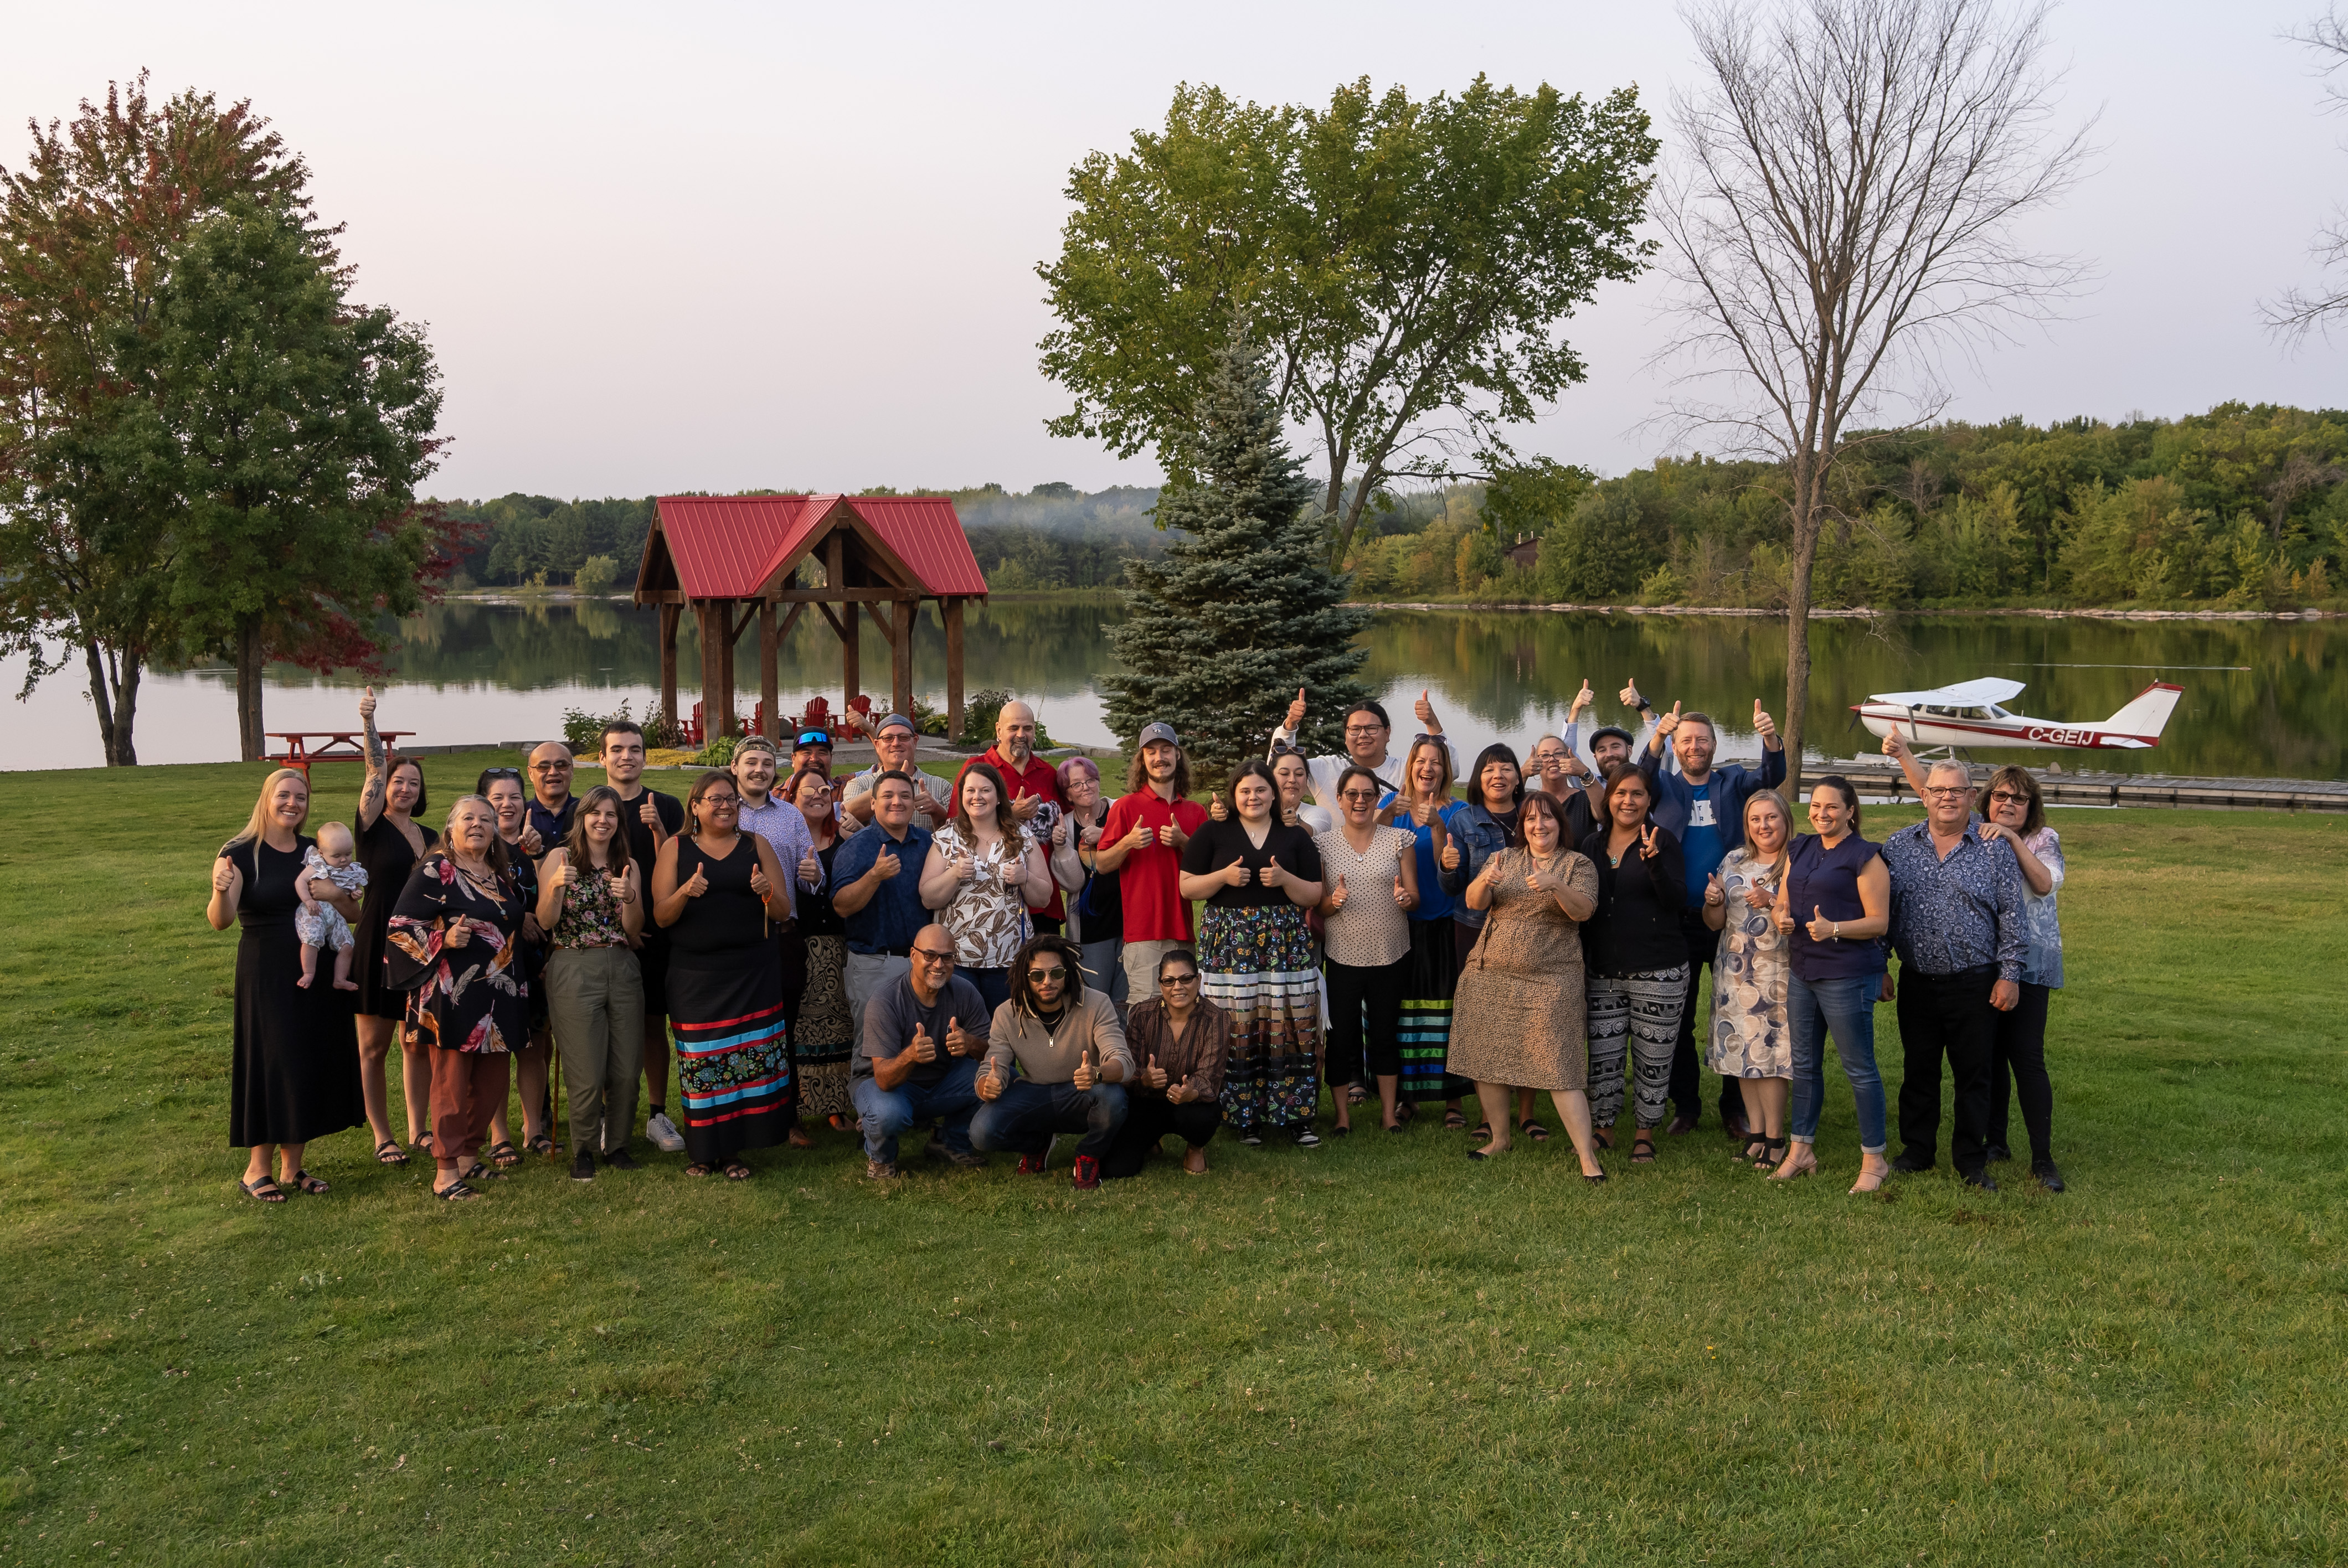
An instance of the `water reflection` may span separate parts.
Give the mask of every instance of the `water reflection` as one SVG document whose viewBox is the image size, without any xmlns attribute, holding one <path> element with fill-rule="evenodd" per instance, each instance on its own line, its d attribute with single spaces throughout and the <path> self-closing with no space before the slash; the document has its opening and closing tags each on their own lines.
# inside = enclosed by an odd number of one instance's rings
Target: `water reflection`
<svg viewBox="0 0 2348 1568">
<path fill-rule="evenodd" d="M 2100 720 L 2155 678 L 2176 679 L 2187 692 L 2159 749 L 2147 753 L 2096 753 L 2091 765 L 2123 770 L 2341 778 L 2343 683 L 2333 622 L 2114 622 L 1982 617 L 1818 622 L 1813 630 L 1812 755 L 1871 751 L 1871 736 L 1848 727 L 1848 705 L 1868 694 L 1997 673 L 2029 683 L 2015 708 L 2048 719 Z M 1498 737 L 1520 745 L 1561 720 L 1584 676 L 1599 691 L 1601 723 L 1623 717 L 1613 697 L 1627 676 L 1663 704 L 1678 699 L 1717 716 L 1727 756 L 1751 753 L 1750 711 L 1756 693 L 1776 712 L 1784 688 L 1783 624 L 1764 619 L 1452 611 L 1381 611 L 1369 630 L 1366 674 L 1405 727 L 1411 700 L 1426 688 L 1449 729 L 1470 750 Z M 641 712 L 657 699 L 655 616 L 623 601 L 464 600 L 438 605 L 396 628 L 396 674 L 382 688 L 386 722 L 430 744 L 515 740 L 547 734 L 568 705 L 611 709 L 626 698 Z M 1037 700 L 1048 729 L 1067 740 L 1107 743 L 1095 676 L 1115 668 L 1107 634 L 1123 613 L 1114 603 L 1000 600 L 970 612 L 965 640 L 969 687 L 1006 686 Z M 141 700 L 139 750 L 149 762 L 221 760 L 234 755 L 233 691 L 228 671 L 206 669 L 152 676 Z M 95 727 L 80 689 L 58 676 L 37 690 L 27 716 L 43 744 L 11 756 L 11 766 L 97 765 Z M 272 730 L 348 725 L 356 680 L 273 666 L 266 713 Z M 839 639 L 812 610 L 784 641 L 779 676 L 786 706 L 839 692 Z M 944 637 L 933 611 L 924 610 L 915 632 L 916 686 L 930 702 L 943 702 Z M 887 692 L 888 645 L 868 620 L 859 643 L 865 689 Z M 689 622 L 679 641 L 685 702 L 696 689 L 699 650 Z M 755 630 L 736 651 L 746 710 L 757 695 Z M 2063 753 L 1981 752 L 2042 763 Z"/>
</svg>

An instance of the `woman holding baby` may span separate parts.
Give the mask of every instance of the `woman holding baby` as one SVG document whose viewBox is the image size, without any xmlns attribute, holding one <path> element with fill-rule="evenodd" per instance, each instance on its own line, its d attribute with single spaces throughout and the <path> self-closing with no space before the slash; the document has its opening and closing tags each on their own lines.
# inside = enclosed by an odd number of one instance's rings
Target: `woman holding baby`
<svg viewBox="0 0 2348 1568">
<path fill-rule="evenodd" d="M 306 968 L 297 918 L 308 906 L 332 909 L 348 922 L 360 915 L 360 902 L 328 875 L 324 864 L 308 864 L 317 845 L 304 833 L 309 808 L 309 782 L 296 770 L 282 769 L 269 774 L 245 828 L 221 848 L 213 865 L 206 917 L 215 931 L 241 926 L 235 971 L 231 1143 L 251 1150 L 242 1190 L 264 1204 L 283 1203 L 289 1187 L 315 1196 L 329 1187 L 302 1166 L 304 1147 L 312 1139 L 366 1123 L 357 1059 L 350 1048 L 352 997 Z"/>
</svg>

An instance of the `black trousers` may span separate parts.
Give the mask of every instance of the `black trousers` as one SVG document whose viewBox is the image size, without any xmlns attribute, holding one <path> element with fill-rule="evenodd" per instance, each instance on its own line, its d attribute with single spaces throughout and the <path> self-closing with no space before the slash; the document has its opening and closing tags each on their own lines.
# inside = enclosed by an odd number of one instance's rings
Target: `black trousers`
<svg viewBox="0 0 2348 1568">
<path fill-rule="evenodd" d="M 1992 1052 L 2001 1014 L 1989 1002 L 1998 972 L 1993 964 L 1942 976 L 1927 975 L 1903 965 L 1897 977 L 1897 1014 L 1903 1044 L 1903 1076 L 1898 1097 L 1898 1120 L 1904 1153 L 1912 1163 L 1928 1167 L 1936 1162 L 1941 1108 L 1941 1064 L 1945 1057 L 1954 1086 L 1952 1161 L 1960 1173 L 1977 1173 L 1986 1169 Z"/>
<path fill-rule="evenodd" d="M 1333 1085 L 1354 1083 L 1372 1084 L 1377 1075 L 1397 1076 L 1401 1073 L 1400 1018 L 1407 959 L 1385 966 L 1356 967 L 1324 958 L 1323 970 L 1330 1020 L 1324 1060 L 1326 1080 Z"/>
<path fill-rule="evenodd" d="M 1698 1003 L 1704 967 L 1713 964 L 1717 956 L 1720 935 L 1704 926 L 1700 912 L 1682 911 L 1682 926 L 1688 958 L 1688 982 L 1672 1064 L 1669 1096 L 1681 1115 L 1700 1122 L 1700 1066 L 1697 1032 L 1703 1022 Z M 1722 1077 L 1717 1100 L 1718 1110 L 1724 1127 L 1744 1113 L 1743 1094 L 1735 1079 Z"/>
<path fill-rule="evenodd" d="M 2010 1094 L 2019 1098 L 2034 1163 L 2051 1161 L 2051 1082 L 2045 1064 L 2044 1040 L 2051 992 L 2047 987 L 2024 982 L 2019 1004 L 2012 1012 L 1997 1013 L 1991 1064 L 1991 1102 L 1986 1129 L 1990 1144 L 2008 1147 Z"/>
<path fill-rule="evenodd" d="M 1121 1179 L 1138 1175 L 1148 1156 L 1158 1149 L 1161 1139 L 1169 1132 L 1177 1133 L 1191 1147 L 1205 1146 L 1221 1122 L 1222 1113 L 1219 1099 L 1171 1104 L 1163 1093 L 1137 1087 L 1128 1091 L 1127 1117 L 1102 1159 L 1100 1173 L 1102 1179 Z"/>
</svg>

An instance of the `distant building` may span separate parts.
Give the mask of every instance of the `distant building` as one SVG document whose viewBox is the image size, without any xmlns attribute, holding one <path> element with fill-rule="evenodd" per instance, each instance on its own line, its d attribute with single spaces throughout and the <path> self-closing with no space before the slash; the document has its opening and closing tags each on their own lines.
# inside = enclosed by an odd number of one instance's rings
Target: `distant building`
<svg viewBox="0 0 2348 1568">
<path fill-rule="evenodd" d="M 1503 551 L 1505 558 L 1513 564 L 1527 570 L 1532 570 L 1538 566 L 1539 538 L 1520 534 L 1516 541 Z"/>
</svg>

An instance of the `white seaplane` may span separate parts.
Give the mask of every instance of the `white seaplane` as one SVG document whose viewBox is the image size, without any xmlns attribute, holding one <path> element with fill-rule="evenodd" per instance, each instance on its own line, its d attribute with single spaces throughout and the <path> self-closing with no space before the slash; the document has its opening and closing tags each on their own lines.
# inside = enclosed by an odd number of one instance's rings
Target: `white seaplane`
<svg viewBox="0 0 2348 1568">
<path fill-rule="evenodd" d="M 2183 692 L 2178 684 L 2156 681 L 2102 723 L 2069 723 L 2017 714 L 2000 706 L 2024 690 L 2025 682 L 1994 677 L 1975 679 L 1929 691 L 1872 694 L 1866 702 L 1851 706 L 1859 722 L 1879 738 L 1896 733 L 1916 749 L 1941 747 L 2107 749 L 2147 749 L 2156 746 Z"/>
</svg>

